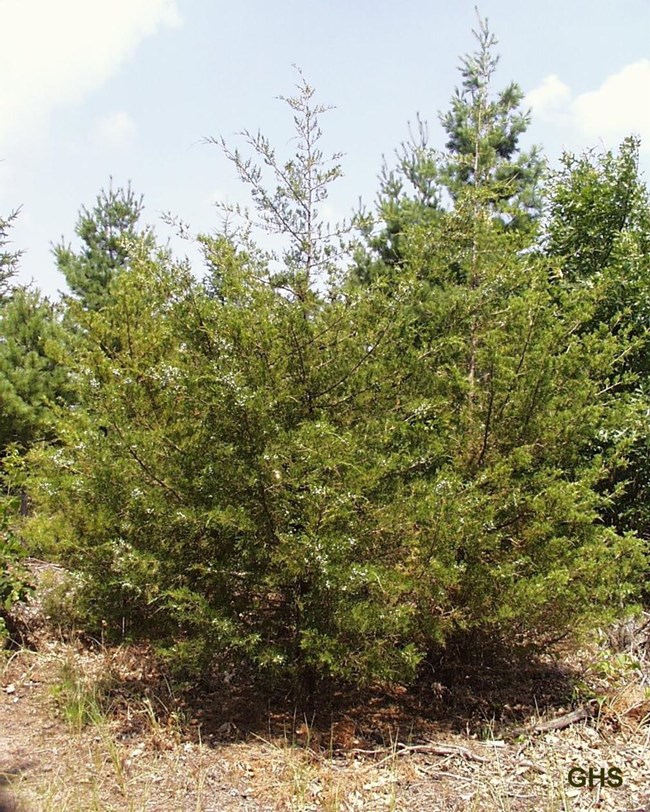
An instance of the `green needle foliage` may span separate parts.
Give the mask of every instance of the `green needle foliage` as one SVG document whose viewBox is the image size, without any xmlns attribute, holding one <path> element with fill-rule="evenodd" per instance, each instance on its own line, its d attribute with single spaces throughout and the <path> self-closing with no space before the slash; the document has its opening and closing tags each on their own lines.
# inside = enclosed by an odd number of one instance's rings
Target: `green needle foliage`
<svg viewBox="0 0 650 812">
<path fill-rule="evenodd" d="M 41 296 L 38 291 L 17 287 L 0 310 L 0 400 L 2 407 L 0 414 L 0 449 L 6 449 L 9 444 L 16 443 L 25 450 L 35 442 L 53 438 L 53 408 L 67 402 L 71 395 L 67 364 L 63 352 L 65 336 L 56 307 Z"/>
<path fill-rule="evenodd" d="M 81 249 L 76 251 L 69 245 L 61 243 L 54 248 L 54 255 L 58 269 L 64 276 L 73 297 L 89 309 L 99 309 L 109 300 L 112 281 L 129 265 L 132 243 L 141 238 L 152 245 L 152 233 L 138 226 L 143 209 L 143 200 L 135 195 L 130 186 L 114 190 L 111 185 L 108 190 L 101 191 L 92 210 L 82 207 L 75 231 L 82 244 Z"/>
<path fill-rule="evenodd" d="M 449 199 L 439 206 L 432 185 L 415 204 L 436 216 L 401 217 L 395 257 L 369 247 L 366 257 L 352 261 L 348 226 L 328 226 L 321 214 L 329 185 L 341 174 L 337 155 L 326 161 L 320 148 L 322 108 L 301 76 L 297 96 L 288 99 L 296 131 L 295 153 L 283 162 L 263 136 L 243 133 L 251 158 L 218 141 L 252 196 L 253 211 L 231 210 L 222 230 L 200 237 L 207 273 L 201 281 L 166 251 L 154 250 L 146 234 L 129 240 L 129 259 L 105 283 L 110 295 L 68 302 L 68 321 L 73 326 L 69 367 L 79 405 L 58 410 L 56 443 L 31 452 L 30 492 L 36 506 L 30 532 L 38 544 L 84 572 L 88 615 L 115 636 L 150 637 L 179 665 L 201 671 L 218 655 L 249 666 L 272 681 L 287 681 L 306 698 L 325 680 L 409 682 L 425 660 L 459 634 L 487 634 L 516 643 L 543 643 L 581 624 L 618 612 L 633 599 L 646 566 L 643 542 L 603 521 L 618 495 L 629 443 L 621 427 L 630 420 L 631 358 L 638 338 L 627 324 L 612 330 L 611 279 L 593 274 L 589 284 L 557 284 L 560 249 L 541 249 L 530 194 L 539 171 L 535 158 L 514 157 L 527 118 L 515 112 L 521 96 L 513 87 L 489 102 L 493 39 L 481 26 L 478 55 L 464 61 L 464 84 L 444 125 L 450 138 L 449 157 L 434 164 Z M 550 207 L 569 205 L 560 181 Z M 280 240 L 278 251 L 267 249 L 268 234 Z M 360 285 L 358 267 L 373 268 Z M 95 278 L 91 255 L 86 257 L 89 278 Z"/>
<path fill-rule="evenodd" d="M 0 303 L 4 301 L 10 293 L 11 287 L 10 281 L 16 272 L 18 262 L 20 255 L 20 251 L 12 251 L 7 248 L 10 244 L 9 233 L 12 225 L 18 216 L 19 212 L 15 211 L 6 218 L 0 217 Z"/>
<path fill-rule="evenodd" d="M 626 400 L 629 410 L 627 416 L 601 439 L 606 443 L 626 444 L 626 462 L 611 476 L 617 487 L 617 495 L 607 513 L 607 520 L 620 530 L 634 530 L 647 540 L 650 536 L 650 514 L 647 507 L 650 493 L 650 436 L 648 418 L 650 338 L 650 204 L 647 191 L 639 176 L 638 160 L 639 140 L 631 136 L 623 142 L 618 152 L 590 153 L 581 156 L 565 155 L 559 170 L 550 177 L 548 214 L 544 244 L 546 254 L 553 259 L 557 285 L 571 291 L 596 285 L 603 290 L 602 302 L 594 315 L 594 322 L 608 325 L 612 332 L 626 337 L 626 353 L 624 365 L 627 372 L 627 383 L 620 395 Z"/>
<path fill-rule="evenodd" d="M 19 601 L 25 599 L 31 590 L 30 575 L 23 563 L 25 553 L 22 545 L 11 528 L 11 516 L 12 508 L 11 501 L 5 497 L 0 502 L 0 644 L 4 643 L 9 634 L 10 629 L 9 612 L 14 604 Z"/>
<path fill-rule="evenodd" d="M 440 180 L 455 201 L 470 187 L 482 190 L 482 198 L 490 207 L 494 215 L 499 215 L 510 228 L 522 228 L 538 215 L 541 203 L 537 189 L 542 169 L 542 164 L 537 149 L 522 153 L 518 141 L 529 127 L 530 115 L 520 109 L 524 94 L 517 84 L 511 83 L 495 95 L 491 93 L 492 81 L 500 58 L 494 52 L 498 40 L 490 31 L 486 20 L 478 17 L 478 29 L 474 34 L 477 44 L 477 51 L 461 59 L 462 84 L 455 92 L 448 112 L 439 117 L 448 138 L 446 145 L 447 155 L 440 168 Z"/>
<path fill-rule="evenodd" d="M 408 141 L 403 143 L 397 153 L 397 166 L 392 169 L 384 166 L 381 178 L 378 212 L 380 227 L 379 233 L 367 227 L 366 240 L 371 250 L 369 256 L 359 256 L 357 274 L 361 280 L 402 267 L 409 228 L 418 224 L 432 233 L 437 231 L 447 211 L 454 208 L 470 189 L 475 190 L 474 205 L 480 205 L 507 230 L 531 230 L 542 210 L 539 190 L 544 164 L 536 147 L 525 153 L 520 147 L 520 139 L 529 127 L 530 115 L 520 108 L 525 94 L 517 84 L 511 82 L 502 91 L 494 92 L 494 76 L 499 60 L 495 50 L 498 41 L 489 28 L 487 20 L 478 16 L 478 29 L 473 32 L 477 49 L 460 60 L 461 85 L 455 89 L 448 111 L 438 115 L 446 141 L 444 151 L 432 147 L 428 123 L 419 116 Z"/>
<path fill-rule="evenodd" d="M 20 468 L 20 453 L 38 438 L 52 437 L 50 404 L 60 396 L 64 389 L 63 383 L 66 373 L 60 373 L 50 355 L 51 341 L 57 334 L 56 318 L 48 303 L 36 293 L 11 284 L 21 253 L 8 250 L 10 228 L 18 213 L 14 213 L 8 219 L 0 219 L 0 643 L 7 636 L 9 611 L 15 602 L 24 598 L 29 590 L 29 577 L 22 562 L 26 552 L 14 531 L 15 515 L 25 504 L 25 494 L 20 488 L 13 473 L 15 468 Z"/>
</svg>

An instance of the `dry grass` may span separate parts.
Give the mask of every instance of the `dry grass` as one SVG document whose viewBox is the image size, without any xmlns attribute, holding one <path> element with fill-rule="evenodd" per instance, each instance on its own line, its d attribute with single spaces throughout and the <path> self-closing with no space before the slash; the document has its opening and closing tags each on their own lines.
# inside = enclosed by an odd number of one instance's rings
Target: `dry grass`
<svg viewBox="0 0 650 812">
<path fill-rule="evenodd" d="M 498 810 L 503 812 L 573 810 L 634 810 L 647 805 L 650 767 L 649 697 L 639 672 L 619 678 L 596 720 L 513 743 L 503 739 L 485 740 L 449 733 L 444 738 L 449 754 L 426 753 L 426 746 L 409 745 L 399 732 L 384 746 L 361 746 L 351 721 L 331 727 L 329 739 L 305 722 L 289 718 L 281 736 L 239 735 L 235 741 L 203 741 L 201 727 L 150 696 L 127 703 L 115 688 L 119 667 L 128 673 L 143 666 L 143 653 L 125 650 L 90 652 L 68 643 L 51 643 L 46 651 L 17 653 L 7 660 L 1 672 L 3 690 L 0 702 L 0 752 L 13 795 L 31 812 L 67 812 L 123 810 L 130 812 L 262 810 L 349 812 L 360 810 Z M 626 781 L 621 789 L 570 788 L 565 777 L 574 765 L 620 766 Z"/>
<path fill-rule="evenodd" d="M 485 664 L 480 676 L 422 687 L 417 692 L 339 696 L 334 706 L 307 719 L 286 706 L 269 706 L 249 692 L 216 686 L 199 694 L 175 694 L 151 651 L 141 647 L 90 648 L 67 636 L 39 633 L 37 651 L 23 649 L 0 659 L 0 812 L 15 808 L 31 812 L 262 812 L 359 812 L 436 812 L 462 810 L 473 812 L 561 812 L 572 810 L 636 811 L 650 808 L 650 667 L 642 626 L 638 636 L 617 652 L 601 645 L 564 652 L 562 661 L 497 679 L 497 665 Z M 572 705 L 594 696 L 600 701 L 597 716 L 564 729 L 513 739 L 509 730 L 569 711 Z M 625 779 L 622 788 L 572 787 L 566 777 L 574 766 L 619 767 Z"/>
</svg>

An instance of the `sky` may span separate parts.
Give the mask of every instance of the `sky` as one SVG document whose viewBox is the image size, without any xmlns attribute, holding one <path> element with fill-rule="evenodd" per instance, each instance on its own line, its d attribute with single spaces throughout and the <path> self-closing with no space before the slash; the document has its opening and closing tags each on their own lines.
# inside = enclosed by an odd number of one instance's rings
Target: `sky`
<svg viewBox="0 0 650 812">
<path fill-rule="evenodd" d="M 437 113 L 446 109 L 458 80 L 459 57 L 474 49 L 475 1 L 467 0 L 237 0 L 0 0 L 0 216 L 21 208 L 12 236 L 13 248 L 23 250 L 19 279 L 54 297 L 66 287 L 52 257 L 52 246 L 62 241 L 75 243 L 74 229 L 80 207 L 92 207 L 101 188 L 130 185 L 144 197 L 146 219 L 165 240 L 171 233 L 160 217 L 169 212 L 190 225 L 191 234 L 218 229 L 220 222 L 215 200 L 246 203 L 246 195 L 223 152 L 205 140 L 223 136 L 232 147 L 241 146 L 241 130 L 262 131 L 288 160 L 292 147 L 292 113 L 278 97 L 294 94 L 298 65 L 323 104 L 335 107 L 322 118 L 324 152 L 342 152 L 343 177 L 332 190 L 327 211 L 335 219 L 349 215 L 361 199 L 372 207 L 384 158 L 389 162 L 418 115 L 429 122 L 432 146 L 444 146 Z M 563 151 L 612 148 L 633 131 L 642 138 L 641 167 L 650 177 L 650 0 L 551 0 L 528 5 L 512 0 L 483 0 L 478 7 L 498 39 L 501 58 L 495 88 L 515 80 L 523 89 L 533 117 L 524 145 L 540 144 L 553 164 Z M 174 249 L 199 262 L 192 242 L 173 242 Z"/>
</svg>

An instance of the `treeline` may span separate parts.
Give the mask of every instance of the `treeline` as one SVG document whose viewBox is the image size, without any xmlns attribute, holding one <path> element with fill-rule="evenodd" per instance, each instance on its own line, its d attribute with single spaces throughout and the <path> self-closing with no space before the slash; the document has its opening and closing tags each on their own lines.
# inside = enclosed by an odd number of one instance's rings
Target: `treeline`
<svg viewBox="0 0 650 812">
<path fill-rule="evenodd" d="M 282 161 L 264 136 L 245 134 L 244 152 L 217 141 L 252 194 L 250 211 L 228 211 L 221 230 L 198 237 L 205 261 L 201 273 L 175 257 L 142 222 L 142 201 L 128 188 L 101 192 L 93 209 L 82 210 L 76 230 L 80 247 L 58 245 L 53 252 L 70 290 L 57 305 L 8 281 L 18 257 L 5 252 L 0 329 L 0 388 L 6 549 L 0 596 L 7 604 L 19 591 L 15 560 L 23 549 L 65 564 L 80 574 L 78 613 L 87 629 L 111 638 L 149 638 L 178 665 L 200 671 L 220 656 L 310 692 L 323 679 L 408 682 L 448 641 L 481 636 L 540 646 L 578 626 L 616 615 L 643 597 L 649 524 L 650 453 L 649 440 L 650 207 L 638 170 L 638 141 L 629 137 L 617 151 L 565 157 L 552 172 L 537 149 L 524 153 L 519 143 L 530 122 L 517 84 L 494 91 L 495 39 L 481 22 L 475 52 L 465 57 L 449 111 L 439 118 L 447 147 L 435 150 L 422 120 L 383 171 L 375 213 L 357 212 L 346 225 L 328 226 L 321 205 L 342 170 L 320 150 L 322 108 L 302 76 L 289 105 L 295 126 L 295 153 Z M 280 248 L 271 253 L 259 229 L 275 236 Z M 1 223 L 5 249 L 10 223 Z"/>
</svg>

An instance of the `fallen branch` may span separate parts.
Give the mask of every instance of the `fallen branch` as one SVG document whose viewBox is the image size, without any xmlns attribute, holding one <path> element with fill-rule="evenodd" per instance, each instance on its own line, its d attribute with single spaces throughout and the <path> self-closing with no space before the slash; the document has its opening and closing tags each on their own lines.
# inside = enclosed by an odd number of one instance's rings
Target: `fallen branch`
<svg viewBox="0 0 650 812">
<path fill-rule="evenodd" d="M 462 746 L 447 745 L 430 743 L 426 744 L 422 744 L 408 745 L 398 742 L 394 750 L 384 757 L 376 766 L 378 766 L 390 760 L 395 757 L 412 754 L 427 754 L 443 756 L 460 757 L 469 761 L 473 761 L 482 763 L 486 763 L 490 760 L 483 757 Z M 372 750 L 354 749 L 348 752 L 356 754 L 378 755 L 386 753 L 386 750 Z"/>
<path fill-rule="evenodd" d="M 594 717 L 598 711 L 598 702 L 594 700 L 576 710 L 551 720 L 544 722 L 540 722 L 530 727 L 520 728 L 516 728 L 511 731 L 511 735 L 516 736 L 524 735 L 529 736 L 538 733 L 565 729 L 570 726 L 586 719 Z"/>
<path fill-rule="evenodd" d="M 405 745 L 399 743 L 396 755 L 402 755 L 410 753 L 421 753 L 445 756 L 458 756 L 470 761 L 474 761 L 483 763 L 487 763 L 489 759 L 474 753 L 470 750 L 461 746 L 435 744 Z"/>
<path fill-rule="evenodd" d="M 451 779 L 459 781 L 463 781 L 467 782 L 476 780 L 474 776 L 465 776 L 455 773 L 440 770 L 437 766 L 435 767 L 416 767 L 417 772 L 434 780 L 438 780 Z"/>
</svg>

